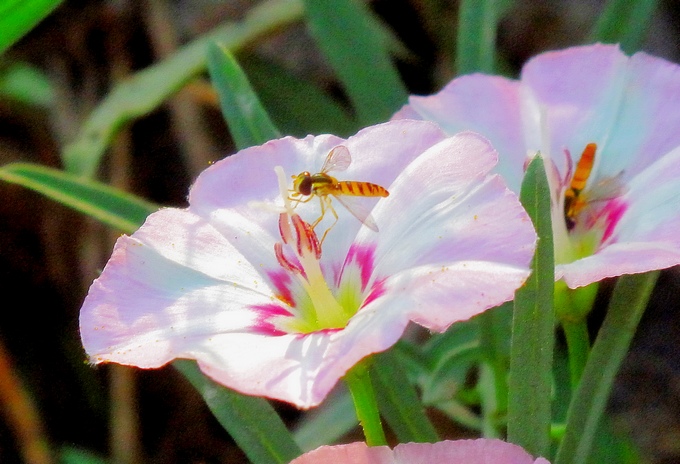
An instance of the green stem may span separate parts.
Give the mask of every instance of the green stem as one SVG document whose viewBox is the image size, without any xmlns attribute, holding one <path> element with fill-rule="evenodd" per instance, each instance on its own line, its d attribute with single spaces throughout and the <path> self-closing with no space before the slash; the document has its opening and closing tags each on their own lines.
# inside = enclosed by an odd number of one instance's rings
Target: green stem
<svg viewBox="0 0 680 464">
<path fill-rule="evenodd" d="M 568 413 L 564 438 L 557 452 L 555 464 L 575 464 L 587 462 L 600 419 L 604 411 L 617 372 L 627 352 L 638 324 L 646 307 L 659 272 L 620 276 L 616 285 L 606 316 L 585 367 L 580 384 L 571 401 Z"/>
<path fill-rule="evenodd" d="M 570 374 L 572 390 L 576 389 L 580 380 L 587 361 L 590 350 L 590 341 L 587 324 L 585 320 L 576 322 L 565 320 L 561 322 L 566 338 L 569 357 Z"/>
<path fill-rule="evenodd" d="M 587 324 L 587 316 L 591 312 L 599 287 L 599 283 L 594 283 L 587 286 L 574 289 L 569 289 L 563 281 L 555 282 L 555 311 L 565 333 L 569 355 L 570 372 L 572 389 L 575 390 L 578 384 L 589 355 L 591 344 Z"/>
<path fill-rule="evenodd" d="M 366 360 L 363 360 L 356 365 L 343 377 L 349 389 L 353 399 L 358 419 L 364 431 L 366 442 L 369 446 L 378 446 L 387 445 L 387 443 L 381 422 L 375 394 L 371 382 Z"/>
</svg>

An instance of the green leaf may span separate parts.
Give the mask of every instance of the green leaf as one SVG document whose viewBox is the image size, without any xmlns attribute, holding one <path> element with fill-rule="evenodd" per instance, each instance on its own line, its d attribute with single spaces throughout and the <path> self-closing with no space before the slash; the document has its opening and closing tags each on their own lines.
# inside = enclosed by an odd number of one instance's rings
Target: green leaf
<svg viewBox="0 0 680 464">
<path fill-rule="evenodd" d="M 658 6 L 658 0 L 608 0 L 590 35 L 590 41 L 610 43 L 620 43 L 621 47 L 626 53 L 631 54 L 639 50 L 643 43 L 654 13 Z"/>
<path fill-rule="evenodd" d="M 0 43 L 0 54 L 4 53 L 5 51 L 27 33 L 36 25 L 53 11 L 61 2 L 61 0 L 1 0 L 0 5 Z"/>
<path fill-rule="evenodd" d="M 66 446 L 60 450 L 59 463 L 62 464 L 106 464 L 107 460 L 89 451 L 70 446 Z"/>
<path fill-rule="evenodd" d="M 459 10 L 458 29 L 456 47 L 456 60 L 457 74 L 461 75 L 476 72 L 493 73 L 496 56 L 496 38 L 499 16 L 499 2 L 495 0 L 461 0 Z"/>
<path fill-rule="evenodd" d="M 427 378 L 421 378 L 420 383 L 424 403 L 430 405 L 450 400 L 454 396 L 463 389 L 468 377 L 471 368 L 479 364 L 483 359 L 483 352 L 480 346 L 480 333 L 478 321 L 475 319 L 455 324 L 443 334 L 433 336 L 431 341 L 425 346 L 425 351 L 430 359 L 431 371 Z"/>
<path fill-rule="evenodd" d="M 303 137 L 309 134 L 322 134 L 327 133 L 343 136 L 348 136 L 356 132 L 359 128 L 358 123 L 334 100 L 311 83 L 297 76 L 292 75 L 284 69 L 250 54 L 249 56 L 239 57 L 239 62 L 277 127 L 285 134 Z"/>
<path fill-rule="evenodd" d="M 201 395 L 216 418 L 232 437 L 242 451 L 246 454 L 250 461 L 256 464 L 277 463 L 287 463 L 303 453 L 294 441 L 292 436 L 272 406 L 263 398 L 243 395 L 220 385 L 203 375 L 195 362 L 187 360 L 178 360 L 173 362 L 173 366 L 180 371 Z"/>
<path fill-rule="evenodd" d="M 336 442 L 358 424 L 358 419 L 355 412 L 352 397 L 346 389 L 341 391 L 329 397 L 318 407 L 306 413 L 300 424 L 296 428 L 294 434 L 295 440 L 303 451 L 309 451 L 323 445 Z"/>
<path fill-rule="evenodd" d="M 381 414 L 386 420 L 392 430 L 397 436 L 400 442 L 428 442 L 433 443 L 439 440 L 438 434 L 429 420 L 414 388 L 401 365 L 398 357 L 391 350 L 374 356 L 374 362 L 371 369 Z"/>
<path fill-rule="evenodd" d="M 63 156 L 67 171 L 89 177 L 93 176 L 106 149 L 120 129 L 127 123 L 136 118 L 151 112 L 206 68 L 206 48 L 209 43 L 218 42 L 233 51 L 240 49 L 264 35 L 276 29 L 300 19 L 303 13 L 301 0 L 270 0 L 253 9 L 242 22 L 225 24 L 185 46 L 171 57 L 138 73 L 116 85 L 112 92 L 95 109 L 82 126 L 77 139 L 66 147 Z"/>
<path fill-rule="evenodd" d="M 54 92 L 52 84 L 45 75 L 37 68 L 31 65 L 24 63 L 15 63 L 0 72 L 0 95 L 27 104 L 47 107 L 52 105 L 54 100 Z"/>
<path fill-rule="evenodd" d="M 554 256 L 550 210 L 550 191 L 542 157 L 538 154 L 528 166 L 521 189 L 520 199 L 532 220 L 538 236 L 537 248 L 532 263 L 532 273 L 524 286 L 517 290 L 515 299 L 508 385 L 509 390 L 508 411 L 508 440 L 523 447 L 533 456 L 548 456 L 550 450 L 551 396 L 551 378 L 554 344 Z"/>
<path fill-rule="evenodd" d="M 15 184 L 31 189 L 67 206 L 96 219 L 109 226 L 127 233 L 135 231 L 143 222 L 148 215 L 158 209 L 156 205 L 102 183 L 80 177 L 55 169 L 39 165 L 24 163 L 11 163 L 0 168 L 0 179 Z"/>
<path fill-rule="evenodd" d="M 628 350 L 638 324 L 646 307 L 659 274 L 660 273 L 657 271 L 644 274 L 624 275 L 619 277 L 613 292 L 606 315 L 594 344 L 582 375 L 580 384 L 571 401 L 568 412 L 564 438 L 559 448 L 554 463 L 559 464 L 578 464 L 587 462 L 596 433 L 610 394 L 616 374 Z"/>
<path fill-rule="evenodd" d="M 237 148 L 242 149 L 252 146 L 260 145 L 270 140 L 280 137 L 280 133 L 271 120 L 251 86 L 247 77 L 241 69 L 233 56 L 225 47 L 214 44 L 210 44 L 208 48 L 208 68 L 212 82 L 218 93 L 221 105 L 221 109 Z"/>
<path fill-rule="evenodd" d="M 344 375 L 343 379 L 349 390 L 353 400 L 357 417 L 364 432 L 365 439 L 367 446 L 380 446 L 387 445 L 386 439 L 380 415 L 375 392 L 375 388 L 372 382 L 368 364 L 373 360 L 370 358 L 366 358 L 356 364 Z"/>
<path fill-rule="evenodd" d="M 365 3 L 358 0 L 338 0 L 331 2 L 316 0 L 304 0 L 309 28 L 312 35 L 338 76 L 355 110 L 361 124 L 368 125 L 387 120 L 407 101 L 407 92 L 391 59 L 384 29 L 370 12 Z"/>
</svg>

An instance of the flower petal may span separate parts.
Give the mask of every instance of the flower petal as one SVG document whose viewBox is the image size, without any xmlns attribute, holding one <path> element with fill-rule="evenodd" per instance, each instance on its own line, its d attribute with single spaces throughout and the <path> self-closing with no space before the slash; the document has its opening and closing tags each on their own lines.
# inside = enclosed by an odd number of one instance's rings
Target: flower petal
<svg viewBox="0 0 680 464">
<path fill-rule="evenodd" d="M 331 446 L 323 446 L 308 452 L 292 461 L 290 464 L 319 464 L 324 463 L 347 464 L 394 464 L 393 451 L 387 446 L 368 447 L 365 442 L 356 442 L 354 443 Z"/>
<path fill-rule="evenodd" d="M 418 323 L 434 330 L 443 330 L 454 322 L 466 319 L 512 298 L 515 290 L 528 276 L 528 264 L 532 258 L 536 236 L 531 222 L 515 195 L 510 192 L 498 176 L 485 177 L 494 164 L 497 155 L 486 140 L 474 133 L 463 133 L 439 143 L 415 160 L 394 183 L 389 201 L 379 204 L 374 211 L 376 218 L 382 219 L 384 225 L 376 248 L 374 279 L 385 279 L 386 293 L 390 294 L 389 311 L 395 312 L 393 305 L 408 311 L 409 317 Z M 428 195 L 418 195 L 422 179 L 427 181 Z"/>
<path fill-rule="evenodd" d="M 431 444 L 419 443 L 409 443 L 397 445 L 394 450 L 396 464 L 426 464 L 436 462 L 454 464 L 492 463 L 497 464 L 550 464 L 543 458 L 533 459 L 526 451 L 517 445 L 494 439 L 478 439 L 472 440 L 443 441 Z"/>
<path fill-rule="evenodd" d="M 585 285 L 605 278 L 666 268 L 680 264 L 680 215 L 677 210 L 680 203 L 680 147 L 663 157 L 633 178 L 629 184 L 629 189 L 622 200 L 627 206 L 612 235 L 612 241 L 592 255 L 569 264 L 558 266 L 557 271 L 571 288 Z"/>
<path fill-rule="evenodd" d="M 520 86 L 518 82 L 500 77 L 475 74 L 459 77 L 450 83 L 438 93 L 429 97 L 410 96 L 408 105 L 394 115 L 393 119 L 409 118 L 433 121 L 439 124 L 446 133 L 450 135 L 469 130 L 483 134 L 502 155 L 498 169 L 506 176 L 506 180 L 512 188 L 518 191 L 522 176 L 521 166 L 526 155 L 522 121 L 518 116 L 520 112 Z"/>
<path fill-rule="evenodd" d="M 332 446 L 322 446 L 299 457 L 290 464 L 310 464 L 317 463 L 356 464 L 421 464 L 439 463 L 456 464 L 479 464 L 483 463 L 504 464 L 550 464 L 545 458 L 534 459 L 524 450 L 519 446 L 496 439 L 478 439 L 472 440 L 443 441 L 434 443 L 410 443 L 398 444 L 392 451 L 388 446 L 369 447 L 363 442 Z"/>
<path fill-rule="evenodd" d="M 209 337 L 214 334 L 248 330 L 256 323 L 258 314 L 248 308 L 261 304 L 270 304 L 275 297 L 266 278 L 223 237 L 202 219 L 185 210 L 165 209 L 151 215 L 143 227 L 131 237 L 123 236 L 117 242 L 111 258 L 101 275 L 93 284 L 81 308 L 80 327 L 84 347 L 94 362 L 109 361 L 146 367 L 158 367 L 177 357 L 186 357 L 197 337 Z"/>
<path fill-rule="evenodd" d="M 543 112 L 550 140 L 550 147 L 543 146 L 544 128 L 538 125 L 526 128 L 526 147 L 530 150 L 541 150 L 545 155 L 546 151 L 553 157 L 557 157 L 566 148 L 580 152 L 589 142 L 604 143 L 615 124 L 617 115 L 620 109 L 626 81 L 626 69 L 628 58 L 615 46 L 597 44 L 592 46 L 571 48 L 559 51 L 543 53 L 528 61 L 522 70 L 521 80 L 525 97 L 534 99 Z"/>
</svg>

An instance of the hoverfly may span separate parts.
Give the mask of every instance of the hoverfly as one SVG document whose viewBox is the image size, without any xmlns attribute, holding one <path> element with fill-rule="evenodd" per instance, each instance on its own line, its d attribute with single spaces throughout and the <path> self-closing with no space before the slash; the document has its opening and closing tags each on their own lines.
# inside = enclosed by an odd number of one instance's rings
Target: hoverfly
<svg viewBox="0 0 680 464">
<path fill-rule="evenodd" d="M 386 197 L 390 194 L 386 189 L 379 185 L 367 182 L 357 181 L 339 181 L 327 173 L 333 171 L 344 171 L 351 165 L 351 156 L 346 146 L 338 145 L 329 152 L 319 173 L 313 174 L 305 170 L 296 176 L 292 176 L 294 180 L 291 200 L 298 202 L 306 202 L 315 196 L 319 198 L 321 207 L 321 215 L 311 225 L 313 229 L 324 217 L 327 211 L 331 212 L 335 218 L 334 222 L 324 233 L 320 243 L 324 241 L 325 237 L 338 221 L 338 215 L 333 207 L 331 197 L 332 196 L 360 221 L 372 230 L 377 232 L 378 228 L 368 210 L 348 197 Z"/>
<path fill-rule="evenodd" d="M 589 143 L 586 146 L 578 162 L 569 186 L 564 194 L 564 215 L 566 224 L 568 230 L 572 230 L 576 224 L 576 216 L 584 210 L 589 203 L 613 199 L 623 194 L 625 189 L 621 184 L 620 177 L 622 173 L 614 177 L 606 177 L 600 180 L 585 192 L 584 190 L 591 174 L 595 159 L 597 147 L 597 143 Z"/>
</svg>

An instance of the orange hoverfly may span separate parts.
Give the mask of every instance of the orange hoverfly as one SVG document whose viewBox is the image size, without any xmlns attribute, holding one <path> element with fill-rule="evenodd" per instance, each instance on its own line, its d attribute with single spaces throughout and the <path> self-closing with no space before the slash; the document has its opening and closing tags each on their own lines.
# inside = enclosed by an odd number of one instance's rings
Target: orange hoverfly
<svg viewBox="0 0 680 464">
<path fill-rule="evenodd" d="M 614 177 L 607 177 L 600 180 L 585 193 L 584 190 L 593 168 L 597 147 L 597 143 L 589 143 L 586 146 L 578 162 L 568 189 L 564 192 L 564 213 L 566 225 L 568 230 L 572 230 L 576 224 L 576 217 L 580 212 L 584 210 L 588 203 L 593 202 L 613 199 L 623 194 L 625 190 L 620 181 L 620 177 L 622 173 Z"/>
<path fill-rule="evenodd" d="M 319 197 L 321 208 L 321 216 L 311 224 L 312 228 L 317 226 L 329 210 L 335 218 L 334 222 L 324 233 L 320 243 L 322 243 L 329 232 L 339 220 L 338 215 L 332 204 L 331 195 L 361 222 L 374 231 L 378 232 L 378 227 L 367 209 L 346 197 L 387 197 L 390 193 L 383 187 L 373 183 L 358 181 L 339 181 L 326 173 L 333 171 L 344 171 L 351 165 L 351 156 L 347 147 L 340 145 L 332 149 L 328 154 L 320 172 L 312 175 L 307 170 L 291 177 L 294 179 L 291 200 L 300 203 L 310 201 L 313 196 Z"/>
</svg>

